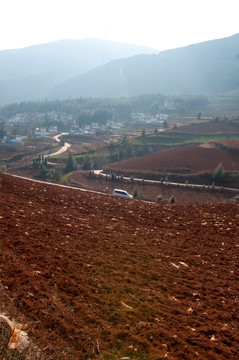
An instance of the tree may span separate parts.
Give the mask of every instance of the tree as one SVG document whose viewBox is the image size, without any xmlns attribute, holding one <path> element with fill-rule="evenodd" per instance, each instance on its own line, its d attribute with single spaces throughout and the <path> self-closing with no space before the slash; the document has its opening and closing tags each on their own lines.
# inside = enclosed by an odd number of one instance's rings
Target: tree
<svg viewBox="0 0 239 360">
<path fill-rule="evenodd" d="M 121 137 L 119 144 L 119 148 L 118 157 L 119 159 L 126 158 L 128 156 L 129 158 L 132 154 L 132 151 L 127 134 L 123 134 Z"/>
<path fill-rule="evenodd" d="M 76 162 L 71 153 L 69 153 L 65 169 L 66 174 L 67 173 L 77 170 L 77 166 Z"/>
<path fill-rule="evenodd" d="M 45 179 L 47 174 L 45 166 L 43 163 L 40 163 L 39 168 L 40 171 L 38 177 L 41 179 Z"/>
<path fill-rule="evenodd" d="M 212 179 L 218 182 L 222 182 L 224 180 L 225 176 L 225 171 L 222 165 L 222 163 L 219 163 L 217 167 L 212 175 Z"/>
<path fill-rule="evenodd" d="M 112 141 L 111 141 L 108 147 L 110 155 L 111 157 L 115 152 L 117 147 L 116 144 Z"/>
<path fill-rule="evenodd" d="M 142 139 L 145 139 L 146 135 L 146 130 L 144 129 L 146 128 L 142 129 L 142 131 L 141 135 Z"/>
<path fill-rule="evenodd" d="M 164 120 L 163 123 L 163 128 L 166 129 L 168 128 L 168 124 L 166 120 Z"/>
<path fill-rule="evenodd" d="M 154 131 L 154 135 L 158 136 L 159 134 L 158 128 L 155 128 Z"/>
<path fill-rule="evenodd" d="M 47 173 L 47 177 L 48 179 L 58 183 L 60 183 L 62 178 L 61 173 L 59 169 L 55 169 L 57 170 L 51 170 Z"/>
<path fill-rule="evenodd" d="M 97 108 L 92 112 L 91 116 L 91 120 L 92 122 L 96 122 L 100 124 L 101 125 L 105 125 L 107 121 L 112 119 L 112 112 L 107 109 L 103 108 L 104 109 Z"/>
<path fill-rule="evenodd" d="M 0 139 L 4 137 L 5 133 L 5 124 L 2 120 L 2 122 L 0 122 Z"/>
<path fill-rule="evenodd" d="M 159 111 L 159 105 L 158 101 L 156 101 L 154 102 L 150 105 L 149 111 L 150 113 L 151 114 L 155 116 Z"/>
<path fill-rule="evenodd" d="M 120 142 L 120 146 L 123 150 L 124 149 L 129 146 L 129 140 L 127 134 L 123 134 L 121 137 Z"/>
<path fill-rule="evenodd" d="M 82 166 L 82 170 L 91 170 L 92 168 L 92 163 L 91 159 L 89 155 L 86 155 L 84 158 L 84 160 Z"/>
</svg>

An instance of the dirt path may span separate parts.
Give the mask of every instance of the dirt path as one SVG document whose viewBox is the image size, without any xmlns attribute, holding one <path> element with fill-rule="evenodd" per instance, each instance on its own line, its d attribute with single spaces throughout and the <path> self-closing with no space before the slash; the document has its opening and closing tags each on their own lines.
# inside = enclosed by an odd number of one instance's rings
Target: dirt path
<svg viewBox="0 0 239 360">
<path fill-rule="evenodd" d="M 58 151 L 48 155 L 48 157 L 61 154 L 67 151 L 71 146 L 72 145 L 66 142 L 64 144 Z M 60 137 L 63 135 L 69 134 L 67 133 L 60 133 L 62 134 L 55 135 L 53 138 L 58 142 L 60 142 Z"/>
</svg>

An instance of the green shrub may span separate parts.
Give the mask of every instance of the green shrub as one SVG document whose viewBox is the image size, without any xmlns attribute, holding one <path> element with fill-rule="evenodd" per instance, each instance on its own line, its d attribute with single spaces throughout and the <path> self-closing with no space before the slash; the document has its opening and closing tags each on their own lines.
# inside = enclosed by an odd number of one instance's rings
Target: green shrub
<svg viewBox="0 0 239 360">
<path fill-rule="evenodd" d="M 176 200 L 174 196 L 172 196 L 169 200 L 170 203 L 172 204 L 176 202 Z"/>
<path fill-rule="evenodd" d="M 134 188 L 133 191 L 133 197 L 135 198 L 139 197 L 139 192 L 137 188 Z"/>
</svg>

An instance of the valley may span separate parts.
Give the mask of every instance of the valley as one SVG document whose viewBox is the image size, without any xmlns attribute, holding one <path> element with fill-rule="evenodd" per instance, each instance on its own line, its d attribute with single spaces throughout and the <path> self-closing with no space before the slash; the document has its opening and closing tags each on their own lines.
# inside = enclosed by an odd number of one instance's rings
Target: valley
<svg viewBox="0 0 239 360">
<path fill-rule="evenodd" d="M 230 37 L 160 52 L 154 49 L 95 39 L 66 40 L 14 50 L 0 51 L 0 307 L 0 360 L 163 360 L 237 360 L 239 356 L 238 281 L 239 221 L 239 127 L 238 56 L 239 34 Z M 134 196 L 131 200 L 113 196 L 114 189 L 121 189 Z"/>
</svg>

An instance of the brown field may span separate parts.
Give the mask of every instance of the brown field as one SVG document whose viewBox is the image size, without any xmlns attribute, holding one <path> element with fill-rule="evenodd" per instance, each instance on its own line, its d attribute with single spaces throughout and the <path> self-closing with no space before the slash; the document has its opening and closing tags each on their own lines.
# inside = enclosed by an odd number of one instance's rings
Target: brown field
<svg viewBox="0 0 239 360">
<path fill-rule="evenodd" d="M 212 173 L 220 162 L 226 171 L 239 171 L 239 157 L 221 149 L 211 146 L 192 145 L 185 147 L 167 150 L 157 153 L 155 153 L 138 158 L 122 161 L 108 166 L 105 168 L 114 171 L 131 172 L 132 174 L 135 172 L 150 173 L 184 173 L 188 174 L 207 173 Z"/>
<path fill-rule="evenodd" d="M 1 344 L 1 359 L 109 359 L 156 360 L 165 359 L 235 360 L 239 358 L 238 278 L 239 274 L 238 258 L 239 242 L 238 212 L 239 206 L 235 204 L 199 205 L 171 205 L 122 200 L 110 196 L 24 180 L 0 173 L 0 221 L 1 257 L 0 310 L 21 323 L 26 323 L 31 344 L 36 344 L 42 351 L 37 357 L 27 349 L 20 355 L 10 350 L 4 352 Z M 2 324 L 0 338 L 2 339 L 6 326 Z"/>
<path fill-rule="evenodd" d="M 175 131 L 180 132 L 194 134 L 238 134 L 239 132 L 239 125 L 238 120 L 234 123 L 230 123 L 221 121 L 217 122 L 218 121 L 202 122 L 198 122 L 183 126 L 178 127 Z"/>
<path fill-rule="evenodd" d="M 239 149 L 239 139 L 231 139 L 233 140 L 221 141 L 222 145 L 223 144 L 229 148 L 230 148 L 230 147 L 235 149 Z"/>
<path fill-rule="evenodd" d="M 78 171 L 72 174 L 69 179 L 69 183 L 74 186 L 77 186 L 85 189 L 98 191 L 99 192 L 105 192 L 112 194 L 114 188 L 120 188 L 125 190 L 132 194 L 136 188 L 138 192 L 141 200 L 143 200 L 156 202 L 159 195 L 162 197 L 162 202 L 168 202 L 173 195 L 177 203 L 184 204 L 193 204 L 197 203 L 214 204 L 219 203 L 232 202 L 235 196 L 239 196 L 239 191 L 228 191 L 224 188 L 222 191 L 209 189 L 206 187 L 204 189 L 192 189 L 191 186 L 185 187 L 185 185 L 180 187 L 173 185 L 169 185 L 157 183 L 149 183 L 145 182 L 143 185 L 141 181 L 135 181 L 133 185 L 129 180 L 125 179 L 123 182 L 109 181 L 104 178 L 100 179 L 96 176 L 92 178 L 87 177 L 85 172 Z"/>
</svg>

